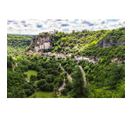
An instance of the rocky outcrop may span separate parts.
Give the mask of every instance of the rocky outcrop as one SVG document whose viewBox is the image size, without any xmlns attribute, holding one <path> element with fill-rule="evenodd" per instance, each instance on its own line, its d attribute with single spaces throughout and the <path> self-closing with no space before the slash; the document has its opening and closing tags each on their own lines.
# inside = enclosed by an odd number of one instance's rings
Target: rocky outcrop
<svg viewBox="0 0 133 118">
<path fill-rule="evenodd" d="M 44 52 L 50 49 L 51 49 L 52 45 L 51 44 L 51 38 L 52 38 L 50 34 L 48 33 L 42 33 L 37 36 L 34 36 L 31 43 L 29 47 L 29 51 L 36 52 Z"/>
<path fill-rule="evenodd" d="M 99 42 L 99 44 L 100 47 L 107 47 L 114 46 L 125 45 L 125 42 L 120 42 L 116 40 L 116 41 L 111 40 L 109 41 L 108 41 L 105 39 Z"/>
<path fill-rule="evenodd" d="M 119 46 L 124 46 L 125 44 L 125 28 L 119 28 L 121 29 L 113 30 L 105 37 L 100 41 L 98 46 L 103 47 Z"/>
</svg>

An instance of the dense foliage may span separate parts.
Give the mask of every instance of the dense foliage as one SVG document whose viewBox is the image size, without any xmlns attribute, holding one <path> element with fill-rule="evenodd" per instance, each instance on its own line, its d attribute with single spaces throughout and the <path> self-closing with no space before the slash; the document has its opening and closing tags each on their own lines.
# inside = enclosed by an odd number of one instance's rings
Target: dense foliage
<svg viewBox="0 0 133 118">
<path fill-rule="evenodd" d="M 41 56 L 37 54 L 27 55 L 27 49 L 29 46 L 32 39 L 32 36 L 11 35 L 11 34 L 7 36 L 8 40 L 8 55 L 7 59 L 8 77 L 8 83 L 7 96 L 13 98 L 34 97 L 32 98 L 41 97 L 61 97 L 72 98 L 70 97 L 79 98 L 121 98 L 125 97 L 125 36 L 125 28 L 120 28 L 118 29 L 111 30 L 89 31 L 85 30 L 81 32 L 76 32 L 74 31 L 71 33 L 56 32 L 53 34 L 49 34 L 52 38 L 52 47 L 50 51 L 52 53 L 58 53 L 66 55 L 71 53 L 71 57 L 62 58 L 58 58 L 55 56 Z M 96 62 L 94 63 L 84 60 L 79 61 L 75 60 L 74 56 L 80 56 L 90 58 Z M 43 33 L 39 34 L 43 36 Z"/>
</svg>

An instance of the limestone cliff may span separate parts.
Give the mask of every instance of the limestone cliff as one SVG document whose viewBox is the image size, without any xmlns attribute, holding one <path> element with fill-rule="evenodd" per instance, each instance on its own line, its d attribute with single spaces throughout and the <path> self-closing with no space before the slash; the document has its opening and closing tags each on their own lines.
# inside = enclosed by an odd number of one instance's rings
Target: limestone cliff
<svg viewBox="0 0 133 118">
<path fill-rule="evenodd" d="M 33 37 L 33 38 L 30 45 L 28 50 L 34 52 L 44 52 L 50 49 L 51 49 L 52 45 L 51 44 L 51 38 L 52 38 L 50 34 L 48 33 L 42 33 L 38 35 Z"/>
</svg>

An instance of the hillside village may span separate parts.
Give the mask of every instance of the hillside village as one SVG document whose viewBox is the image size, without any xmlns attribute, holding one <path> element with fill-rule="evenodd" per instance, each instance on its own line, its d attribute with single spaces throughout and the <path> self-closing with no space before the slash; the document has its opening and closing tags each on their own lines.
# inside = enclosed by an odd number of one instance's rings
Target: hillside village
<svg viewBox="0 0 133 118">
<path fill-rule="evenodd" d="M 74 57 L 75 60 L 79 62 L 80 61 L 84 61 L 82 60 L 87 61 L 93 63 L 97 63 L 99 60 L 99 58 L 95 56 L 87 55 L 89 56 L 76 55 L 74 55 L 70 52 L 66 54 L 66 52 L 51 52 L 51 50 L 55 48 L 53 44 L 54 40 L 54 36 L 55 32 L 47 33 L 49 32 L 43 32 L 38 35 L 33 37 L 30 45 L 28 49 L 28 54 L 34 54 L 32 53 L 40 54 L 47 57 L 47 56 L 52 57 L 54 56 L 56 58 L 65 58 L 65 59 L 70 57 Z M 110 40 L 110 39 L 112 36 L 110 33 L 109 36 L 106 37 L 106 39 L 104 39 L 98 42 L 98 46 L 103 48 L 107 48 L 113 46 L 124 46 L 125 44 L 125 42 L 124 41 L 114 40 Z M 124 63 L 125 59 L 124 61 L 122 58 L 114 57 L 116 58 L 112 58 L 111 61 L 113 63 Z"/>
</svg>

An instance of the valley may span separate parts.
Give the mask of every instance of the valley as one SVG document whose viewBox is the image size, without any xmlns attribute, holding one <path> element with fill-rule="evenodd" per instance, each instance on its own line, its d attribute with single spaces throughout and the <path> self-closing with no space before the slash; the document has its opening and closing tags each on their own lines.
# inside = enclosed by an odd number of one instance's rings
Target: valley
<svg viewBox="0 0 133 118">
<path fill-rule="evenodd" d="M 91 31 L 85 30 L 77 32 L 75 31 L 68 33 L 61 32 L 55 31 L 54 33 L 44 32 L 37 35 L 32 36 L 28 35 L 18 35 L 8 34 L 7 36 L 8 46 L 7 69 L 8 69 L 7 76 L 8 77 L 7 84 L 7 97 L 10 98 L 124 98 L 125 96 L 125 28 L 117 28 L 119 29 L 105 30 Z"/>
</svg>

